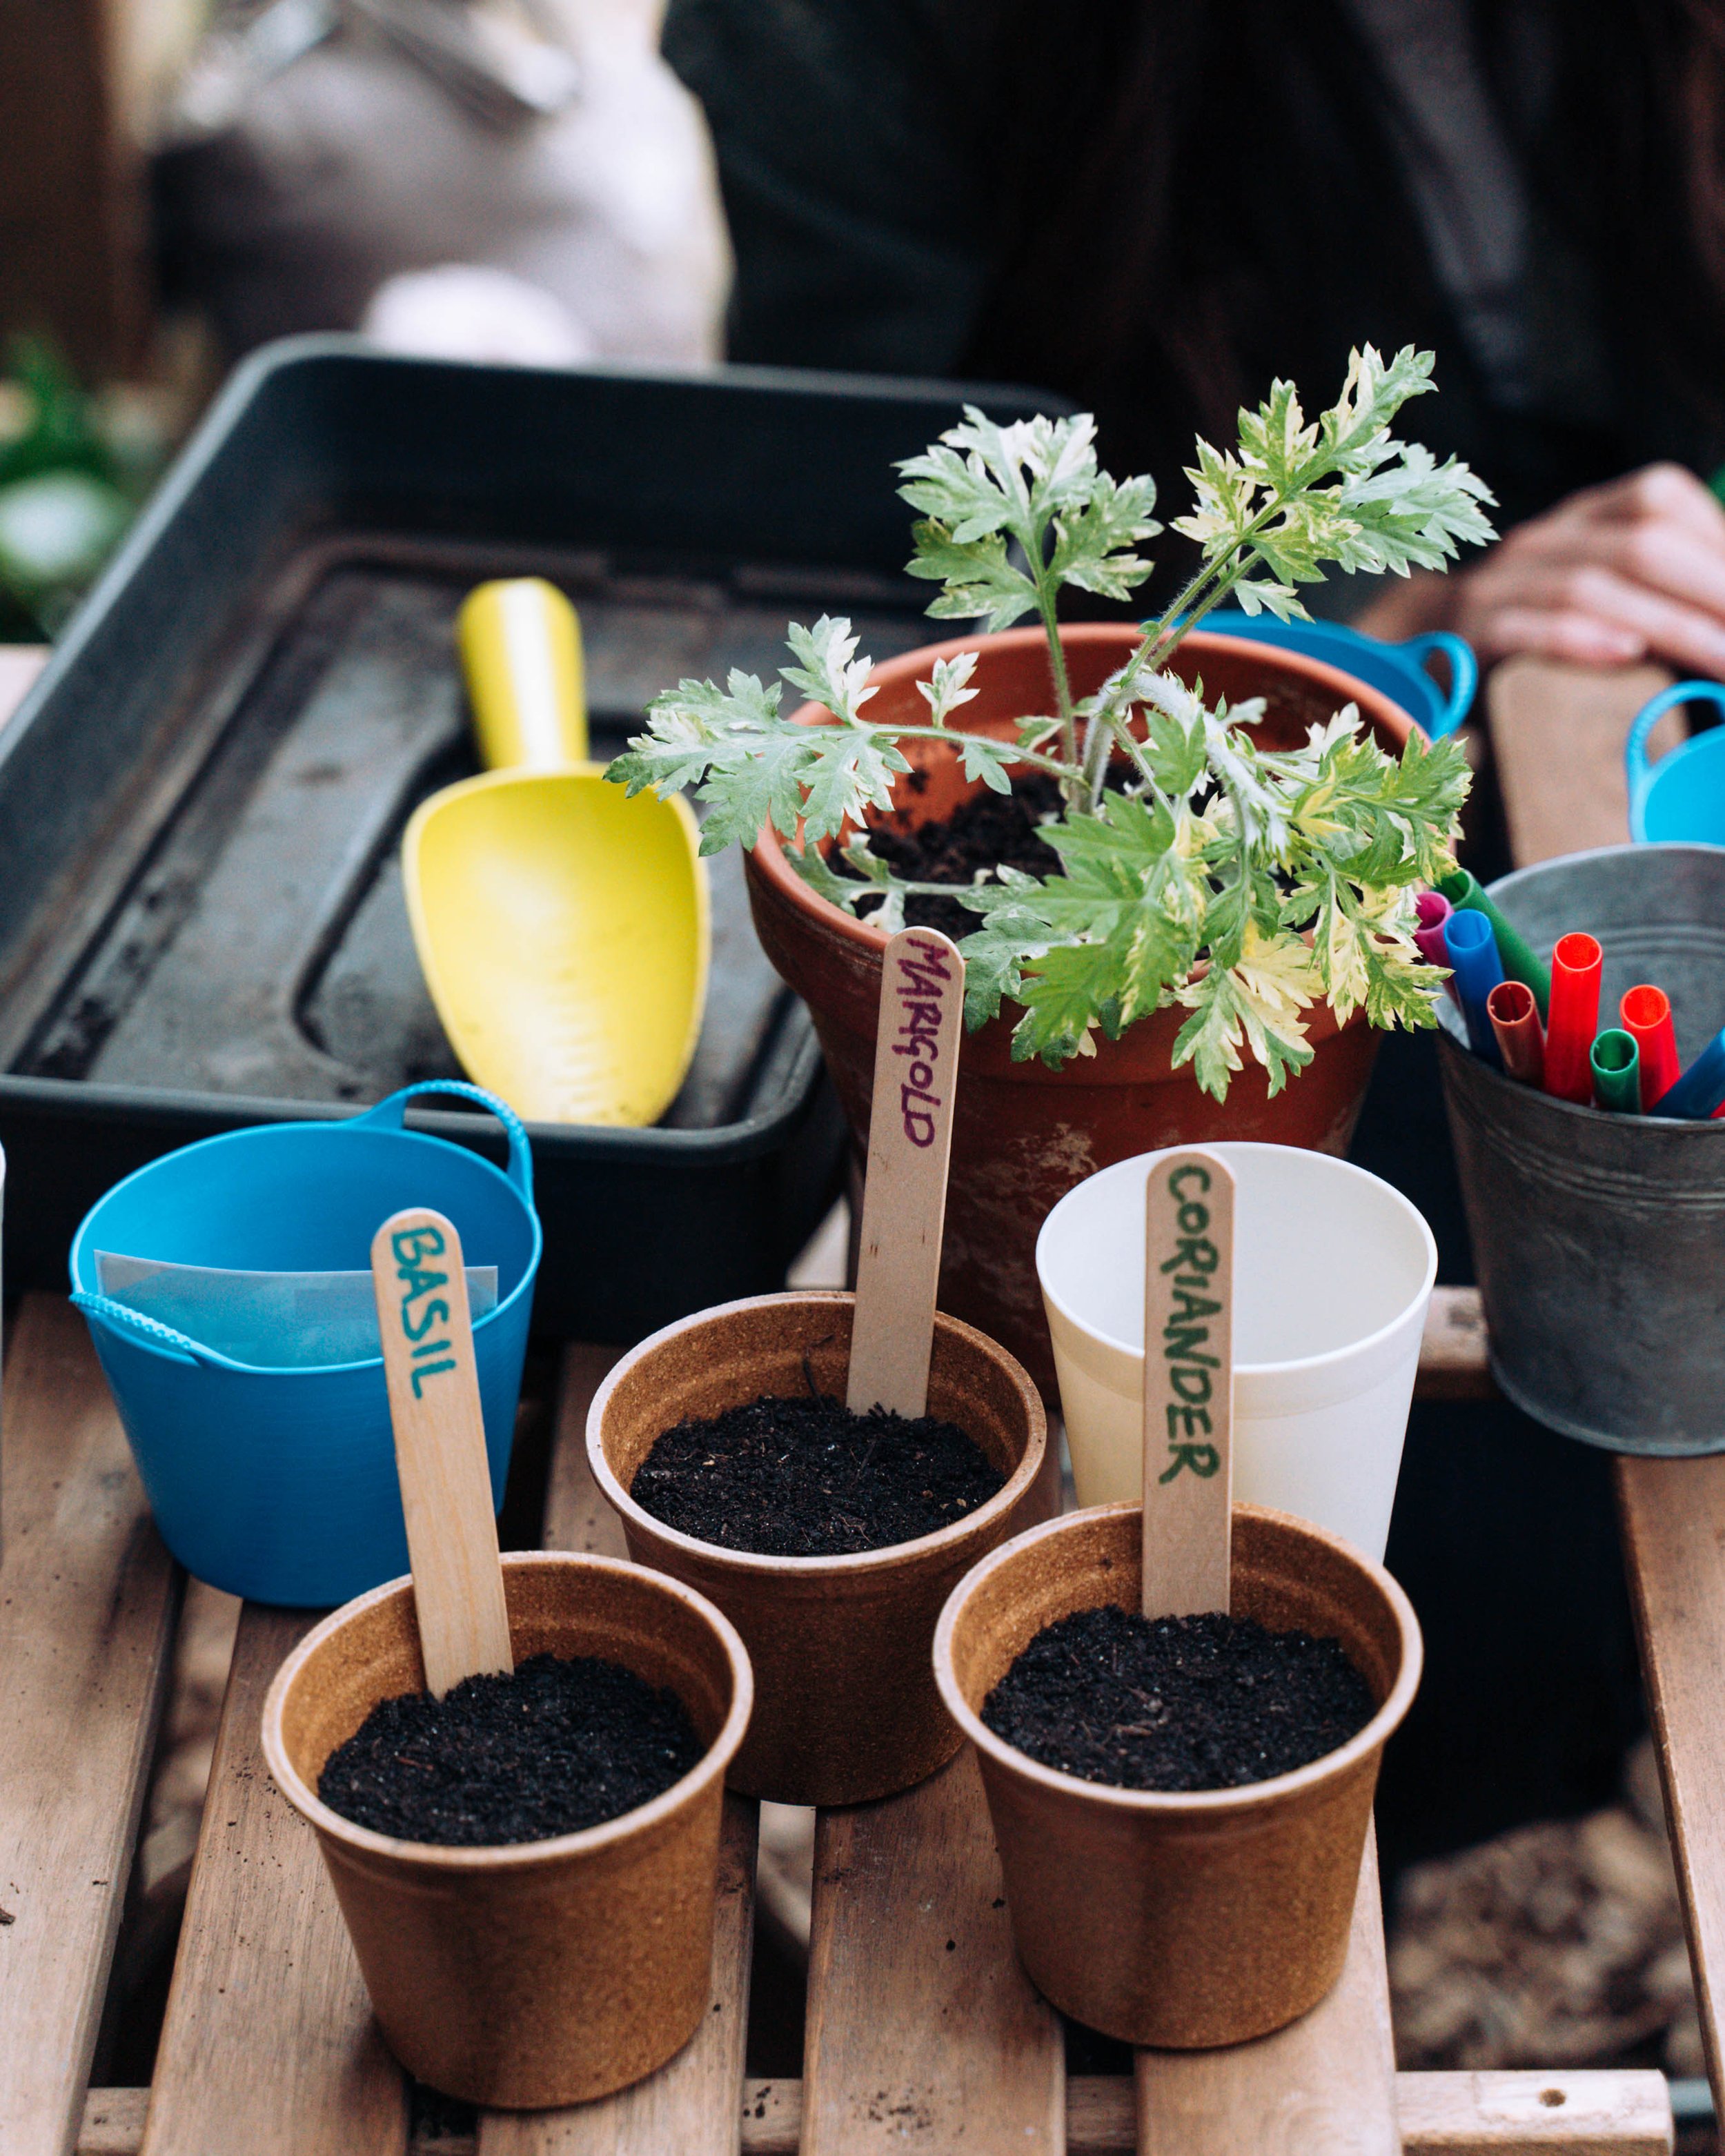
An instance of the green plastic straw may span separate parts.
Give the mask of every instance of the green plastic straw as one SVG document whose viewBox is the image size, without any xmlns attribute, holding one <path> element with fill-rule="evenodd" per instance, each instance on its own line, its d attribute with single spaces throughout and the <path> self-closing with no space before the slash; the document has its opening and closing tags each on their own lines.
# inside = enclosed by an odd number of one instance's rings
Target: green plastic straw
<svg viewBox="0 0 1725 2156">
<path fill-rule="evenodd" d="M 1469 870 L 1459 870 L 1440 880 L 1435 888 L 1455 909 L 1476 911 L 1490 922 L 1506 977 L 1525 983 L 1534 995 L 1543 1024 L 1549 1019 L 1550 972 L 1519 932 L 1513 928 Z"/>
<path fill-rule="evenodd" d="M 1640 1113 L 1639 1048 L 1633 1036 L 1624 1029 L 1613 1028 L 1600 1032 L 1593 1045 L 1590 1057 L 1595 1103 L 1602 1110 L 1635 1114 Z"/>
</svg>

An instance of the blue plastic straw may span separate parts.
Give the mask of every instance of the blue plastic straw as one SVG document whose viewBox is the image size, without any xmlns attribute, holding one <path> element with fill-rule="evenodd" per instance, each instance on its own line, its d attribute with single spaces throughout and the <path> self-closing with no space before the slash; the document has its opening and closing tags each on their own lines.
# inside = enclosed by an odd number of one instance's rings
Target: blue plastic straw
<svg viewBox="0 0 1725 2156">
<path fill-rule="evenodd" d="M 1725 1099 L 1725 1028 L 1721 1030 L 1675 1082 L 1650 1110 L 1653 1115 L 1689 1120 L 1707 1120 Z"/>
<path fill-rule="evenodd" d="M 1471 910 L 1458 910 L 1443 925 L 1443 932 L 1466 1025 L 1470 1045 L 1476 1055 L 1501 1070 L 1502 1060 L 1486 1007 L 1491 990 L 1507 978 L 1490 921 L 1485 915 Z"/>
</svg>

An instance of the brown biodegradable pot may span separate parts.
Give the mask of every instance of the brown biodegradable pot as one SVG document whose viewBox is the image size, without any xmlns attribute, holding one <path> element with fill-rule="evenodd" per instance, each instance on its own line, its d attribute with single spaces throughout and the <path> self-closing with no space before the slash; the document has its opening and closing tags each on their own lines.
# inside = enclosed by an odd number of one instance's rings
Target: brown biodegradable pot
<svg viewBox="0 0 1725 2156">
<path fill-rule="evenodd" d="M 803 1558 L 732 1552 L 680 1533 L 644 1510 L 628 1494 L 636 1471 L 660 1434 L 687 1418 L 706 1418 L 762 1395 L 801 1394 L 808 1387 L 845 1397 L 855 1297 L 826 1291 L 756 1296 L 701 1312 L 654 1334 L 615 1367 L 593 1402 L 587 1433 L 589 1457 L 602 1493 L 621 1517 L 631 1556 L 709 1596 L 741 1634 L 755 1672 L 756 1713 L 728 1778 L 737 1789 L 782 1803 L 836 1806 L 884 1797 L 925 1779 L 956 1752 L 963 1740 L 937 1693 L 929 1659 L 935 1625 L 948 1595 L 977 1560 L 1050 1510 L 1039 1476 L 1046 1445 L 1046 1417 L 1029 1375 L 991 1339 L 942 1313 L 936 1319 L 927 1411 L 960 1425 L 1009 1479 L 988 1503 L 937 1533 L 857 1555 Z"/>
<path fill-rule="evenodd" d="M 1277 1142 L 1338 1154 L 1346 1151 L 1372 1070 L 1378 1038 L 1358 1012 L 1342 1028 L 1326 1004 L 1307 1014 L 1314 1060 L 1271 1100 L 1263 1070 L 1248 1059 L 1221 1104 L 1200 1091 L 1189 1065 L 1172 1068 L 1173 1042 L 1189 1014 L 1178 1008 L 1158 1012 L 1111 1043 L 1097 1032 L 1096 1055 L 1076 1057 L 1060 1068 L 1010 1060 L 1009 1034 L 1021 1012 L 1009 1003 L 993 1023 L 963 1038 L 941 1276 L 940 1306 L 1000 1341 L 1029 1369 L 1048 1399 L 1055 1398 L 1053 1359 L 1034 1267 L 1035 1235 L 1055 1202 L 1096 1170 L 1147 1150 L 1219 1138 Z M 860 1152 L 865 1152 L 885 933 L 814 895 L 792 868 L 770 826 L 746 860 L 754 925 L 769 961 L 810 1009 L 822 1049 Z M 1399 752 L 1414 723 L 1390 699 L 1322 662 L 1264 644 L 1194 631 L 1174 654 L 1173 670 L 1235 703 L 1260 695 L 1268 703 L 1257 737 L 1269 747 L 1291 747 L 1353 700 L 1383 747 Z M 926 723 L 928 711 L 915 688 L 937 659 L 973 649 L 982 654 L 959 726 L 1001 738 L 1026 715 L 1054 709 L 1045 639 L 1040 629 L 964 637 L 904 654 L 873 670 L 870 720 Z M 896 783 L 891 822 L 906 829 L 947 816 L 982 783 L 965 782 L 955 752 L 937 742 L 906 742 L 911 772 Z M 1061 633 L 1075 696 L 1091 694 L 1137 646 L 1137 633 L 1127 625 L 1083 624 Z M 796 716 L 812 724 L 828 720 L 823 707 L 806 705 Z"/>
<path fill-rule="evenodd" d="M 542 1841 L 480 1849 L 424 1845 L 371 1832 L 328 1809 L 315 1793 L 324 1763 L 382 1699 L 424 1688 L 410 1581 L 391 1582 L 344 1606 L 311 1632 L 278 1672 L 264 1704 L 262 1738 L 271 1772 L 286 1798 L 315 1828 L 385 2040 L 407 2071 L 444 2093 L 480 2106 L 536 2108 L 576 2103 L 614 2092 L 655 2069 L 686 2043 L 708 2009 L 723 1778 L 750 1717 L 753 1682 L 742 1644 L 724 1617 L 684 1586 L 617 1559 L 563 1553 L 520 1553 L 502 1558 L 516 1660 L 542 1651 L 610 1659 L 680 1696 L 708 1749 L 696 1768 L 652 1802 L 597 1826 Z"/>
<path fill-rule="evenodd" d="M 980 1720 L 981 1706 L 1021 1650 L 1052 1620 L 1105 1602 L 1137 1609 L 1141 1583 L 1139 1507 L 1121 1503 L 1075 1513 L 1024 1534 L 979 1565 L 957 1589 L 940 1619 L 933 1653 L 942 1696 L 978 1749 L 1019 1953 L 1036 1986 L 1062 2011 L 1115 2037 L 1141 2046 L 1189 2049 L 1237 2043 L 1271 2033 L 1314 2006 L 1341 1975 L 1382 1748 L 1413 1702 L 1423 1656 L 1418 1623 L 1406 1596 L 1389 1575 L 1337 1537 L 1279 1512 L 1236 1505 L 1233 1522 L 1233 1614 L 1340 1640 L 1379 1703 L 1373 1720 L 1343 1747 L 1296 1771 L 1246 1787 L 1205 1793 L 1157 1794 L 1098 1784 L 1044 1767 L 995 1736 Z"/>
</svg>

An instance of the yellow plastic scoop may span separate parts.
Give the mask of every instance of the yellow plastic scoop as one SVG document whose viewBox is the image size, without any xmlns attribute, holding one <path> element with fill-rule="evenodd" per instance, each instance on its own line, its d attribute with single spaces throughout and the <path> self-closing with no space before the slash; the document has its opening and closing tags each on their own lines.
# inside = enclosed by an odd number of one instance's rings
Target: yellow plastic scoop
<svg viewBox="0 0 1725 2156">
<path fill-rule="evenodd" d="M 424 978 L 451 1044 L 469 1074 L 531 1121 L 643 1126 L 661 1116 L 680 1087 L 701 1028 L 710 943 L 708 886 L 694 818 L 683 800 L 625 795 L 588 762 L 579 623 L 567 598 L 541 579 L 482 584 L 463 603 L 456 629 L 485 773 L 443 789 L 417 808 L 404 834 L 403 863 L 407 905 Z"/>
</svg>

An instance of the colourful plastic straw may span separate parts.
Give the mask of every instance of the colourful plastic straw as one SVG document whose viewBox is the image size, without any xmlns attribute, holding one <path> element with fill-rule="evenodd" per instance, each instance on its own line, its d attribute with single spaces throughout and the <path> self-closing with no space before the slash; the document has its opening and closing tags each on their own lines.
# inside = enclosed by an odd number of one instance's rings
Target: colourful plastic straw
<svg viewBox="0 0 1725 2156">
<path fill-rule="evenodd" d="M 1687 1120 L 1707 1120 L 1725 1101 L 1725 1028 L 1721 1030 L 1677 1081 L 1664 1094 L 1651 1111 L 1660 1116 Z"/>
<path fill-rule="evenodd" d="M 1455 911 L 1443 927 L 1446 947 L 1455 978 L 1470 1044 L 1475 1054 L 1499 1068 L 1502 1060 L 1486 1007 L 1492 990 L 1504 980 L 1503 970 L 1490 921 L 1477 911 Z"/>
<path fill-rule="evenodd" d="M 1590 1050 L 1590 1065 L 1595 1105 L 1603 1110 L 1634 1114 L 1640 1111 L 1639 1051 L 1635 1039 L 1625 1030 L 1613 1028 L 1604 1030 L 1597 1037 Z"/>
<path fill-rule="evenodd" d="M 1436 888 L 1458 911 L 1472 911 L 1481 914 L 1491 923 L 1506 978 L 1523 981 L 1532 991 L 1542 1021 L 1548 1024 L 1552 983 L 1550 973 L 1522 936 L 1510 923 L 1469 870 L 1459 870 L 1440 880 Z"/>
<path fill-rule="evenodd" d="M 1532 992 L 1524 983 L 1506 980 L 1494 987 L 1488 996 L 1486 1008 L 1505 1070 L 1511 1078 L 1535 1087 L 1543 1086 L 1544 1064 L 1543 1033 Z"/>
<path fill-rule="evenodd" d="M 1602 955 L 1600 946 L 1592 936 L 1578 932 L 1559 937 L 1552 952 L 1552 992 L 1545 1045 L 1545 1090 L 1553 1096 L 1584 1105 L 1591 1104 L 1593 1091 L 1590 1052 L 1597 1032 Z"/>
<path fill-rule="evenodd" d="M 1454 911 L 1449 900 L 1436 891 L 1423 891 L 1416 896 L 1416 914 L 1419 925 L 1414 930 L 1414 940 L 1428 963 L 1448 969 L 1450 964 L 1443 928 Z M 1459 1008 L 1460 999 L 1453 977 L 1445 980 L 1445 990 Z"/>
<path fill-rule="evenodd" d="M 1681 1072 L 1669 999 L 1663 991 L 1650 984 L 1640 984 L 1625 992 L 1620 1000 L 1620 1014 L 1622 1028 L 1635 1038 L 1640 1054 L 1642 1110 L 1648 1112 L 1676 1081 Z"/>
</svg>

